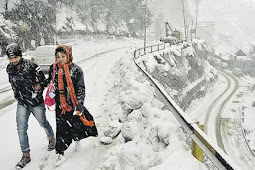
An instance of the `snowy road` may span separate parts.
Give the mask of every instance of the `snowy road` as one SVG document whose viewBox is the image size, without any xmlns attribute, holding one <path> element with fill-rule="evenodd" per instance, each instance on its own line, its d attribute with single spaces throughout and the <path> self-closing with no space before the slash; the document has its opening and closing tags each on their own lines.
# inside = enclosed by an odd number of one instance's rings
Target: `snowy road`
<svg viewBox="0 0 255 170">
<path fill-rule="evenodd" d="M 218 144 L 218 146 L 224 150 L 224 146 L 223 145 L 220 131 L 221 123 L 221 115 L 226 105 L 229 101 L 238 88 L 238 82 L 237 82 L 227 74 L 219 70 L 218 70 L 221 76 L 222 76 L 226 79 L 227 83 L 223 92 L 219 92 L 219 94 L 218 96 L 213 102 L 210 106 L 205 119 L 205 124 L 206 134 Z"/>
<path fill-rule="evenodd" d="M 9 82 L 5 83 L 0 86 L 0 93 L 1 97 L 0 102 L 0 109 L 2 109 L 7 106 L 15 102 L 16 101 L 14 97 L 13 96 L 13 92 Z M 1 117 L 1 113 L 0 115 Z"/>
</svg>

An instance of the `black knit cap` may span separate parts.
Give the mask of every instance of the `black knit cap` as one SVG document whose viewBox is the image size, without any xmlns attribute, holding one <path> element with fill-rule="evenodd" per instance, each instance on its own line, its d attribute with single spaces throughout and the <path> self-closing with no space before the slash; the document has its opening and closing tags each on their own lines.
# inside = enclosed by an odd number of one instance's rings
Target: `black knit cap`
<svg viewBox="0 0 255 170">
<path fill-rule="evenodd" d="M 6 48 L 6 53 L 9 59 L 11 56 L 18 56 L 22 57 L 22 52 L 20 46 L 16 43 L 11 43 L 13 44 L 9 44 Z"/>
</svg>

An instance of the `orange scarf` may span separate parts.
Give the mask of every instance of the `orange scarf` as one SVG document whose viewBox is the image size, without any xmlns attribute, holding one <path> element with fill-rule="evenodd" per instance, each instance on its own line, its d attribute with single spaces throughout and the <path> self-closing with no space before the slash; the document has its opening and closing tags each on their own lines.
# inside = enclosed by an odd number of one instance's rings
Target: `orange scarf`
<svg viewBox="0 0 255 170">
<path fill-rule="evenodd" d="M 69 62 L 69 63 L 62 65 L 58 63 L 59 68 L 58 75 L 58 86 L 60 95 L 60 99 L 62 111 L 62 114 L 65 114 L 66 111 L 71 111 L 71 106 L 70 106 L 66 103 L 66 99 L 65 95 L 64 86 L 63 75 L 65 71 L 65 76 L 67 83 L 73 105 L 75 107 L 77 106 L 78 102 L 73 85 L 73 84 L 70 73 L 69 68 L 72 64 L 72 62 Z"/>
<path fill-rule="evenodd" d="M 56 49 L 55 51 L 57 51 L 57 49 L 62 48 L 65 50 L 65 54 L 67 55 L 67 61 L 69 62 L 63 65 L 62 65 L 58 63 L 59 70 L 58 73 L 58 85 L 60 96 L 60 100 L 62 111 L 62 112 L 60 113 L 65 114 L 66 111 L 71 111 L 71 106 L 69 106 L 66 102 L 65 91 L 64 86 L 63 75 L 65 71 L 65 76 L 70 94 L 72 102 L 74 107 L 76 107 L 78 103 L 73 85 L 73 84 L 70 73 L 69 67 L 73 64 L 72 61 L 72 55 L 70 58 L 68 47 L 64 45 L 59 45 Z"/>
</svg>

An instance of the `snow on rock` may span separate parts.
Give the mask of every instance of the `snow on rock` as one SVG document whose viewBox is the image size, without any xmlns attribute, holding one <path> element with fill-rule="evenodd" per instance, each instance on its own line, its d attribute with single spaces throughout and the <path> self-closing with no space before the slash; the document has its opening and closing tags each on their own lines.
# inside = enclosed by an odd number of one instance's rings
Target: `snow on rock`
<svg viewBox="0 0 255 170">
<path fill-rule="evenodd" d="M 216 69 L 211 65 L 210 65 L 208 61 L 205 61 L 204 63 L 205 67 L 203 68 L 205 68 L 205 72 L 206 74 L 204 76 L 207 82 L 210 82 L 215 79 L 218 75 L 218 73 Z"/>
<path fill-rule="evenodd" d="M 189 57 L 194 57 L 194 49 L 191 47 L 186 47 L 188 48 L 184 48 L 183 51 L 183 55 Z"/>
<path fill-rule="evenodd" d="M 112 138 L 110 137 L 101 137 L 100 140 L 101 143 L 107 145 L 111 144 L 112 142 Z"/>
<path fill-rule="evenodd" d="M 213 87 L 213 80 L 217 79 L 217 71 L 211 66 L 207 60 L 207 48 L 203 41 L 197 40 L 191 43 L 184 42 L 182 44 L 167 46 L 164 50 L 143 56 L 140 56 L 137 60 L 140 65 L 155 79 L 165 88 L 168 93 L 175 101 L 184 111 L 188 109 L 189 105 L 192 101 L 197 99 L 203 97 L 208 88 Z"/>
<path fill-rule="evenodd" d="M 121 123 L 120 123 L 116 120 L 114 120 L 110 122 L 104 131 L 104 135 L 108 137 L 114 138 L 120 133 L 121 125 L 122 127 Z"/>
<path fill-rule="evenodd" d="M 101 137 L 101 142 L 105 143 L 109 143 L 111 147 L 106 155 L 104 155 L 104 162 L 98 169 L 116 170 L 123 169 L 151 169 L 159 167 L 162 169 L 170 169 L 168 168 L 179 170 L 182 166 L 184 170 L 192 167 L 197 170 L 202 169 L 206 169 L 204 165 L 196 160 L 190 153 L 190 149 L 185 142 L 186 138 L 180 126 L 180 125 L 170 111 L 166 110 L 161 110 L 164 108 L 164 104 L 156 98 L 155 91 L 135 65 L 131 57 L 132 53 L 122 56 L 114 68 L 113 73 L 116 77 L 116 80 L 110 92 L 116 94 L 117 103 L 111 106 L 111 110 L 108 110 L 109 117 L 104 133 L 105 137 Z M 169 158 L 176 160 L 180 160 L 186 164 L 179 163 L 175 166 L 169 166 L 168 161 Z M 120 127 L 120 132 L 118 136 L 111 138 L 119 132 Z"/>
</svg>

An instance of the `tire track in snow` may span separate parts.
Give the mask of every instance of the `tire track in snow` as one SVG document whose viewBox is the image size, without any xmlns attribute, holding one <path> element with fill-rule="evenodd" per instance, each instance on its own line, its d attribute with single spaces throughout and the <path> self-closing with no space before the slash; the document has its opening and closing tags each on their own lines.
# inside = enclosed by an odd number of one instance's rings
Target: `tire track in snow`
<svg viewBox="0 0 255 170">
<path fill-rule="evenodd" d="M 224 91 L 216 98 L 210 106 L 208 112 L 207 116 L 205 118 L 205 133 L 210 136 L 214 136 L 213 139 L 221 149 L 225 152 L 226 152 L 224 147 L 222 139 L 221 132 L 222 113 L 230 99 L 237 90 L 239 86 L 239 84 L 237 80 L 230 75 L 221 70 L 218 70 L 219 73 L 223 76 L 224 76 L 227 81 L 228 84 Z M 213 128 L 210 127 L 210 122 L 213 122 L 214 125 L 215 123 L 215 127 Z M 211 133 L 210 135 L 209 133 L 209 129 L 213 129 Z M 234 88 L 235 89 L 231 88 L 232 86 L 230 85 L 234 85 Z M 218 102 L 222 102 L 220 103 L 218 105 Z M 222 101 L 220 100 L 225 99 Z M 216 107 L 216 111 L 215 109 Z"/>
<path fill-rule="evenodd" d="M 216 105 L 222 96 L 226 93 L 230 86 L 230 81 L 228 81 L 228 85 L 224 91 L 213 101 L 209 108 L 206 116 L 204 122 L 205 128 L 205 132 L 208 136 L 209 123 L 209 119 L 212 114 L 212 111 L 213 109 Z M 224 77 L 226 78 L 225 75 Z"/>
<path fill-rule="evenodd" d="M 217 142 L 218 146 L 224 150 L 226 152 L 224 148 L 224 147 L 221 134 L 221 123 L 222 113 L 230 99 L 234 94 L 237 90 L 239 86 L 239 84 L 237 80 L 235 79 L 230 75 L 222 71 L 222 73 L 220 70 L 220 72 L 227 80 L 229 85 L 228 88 L 230 88 L 231 84 L 232 84 L 230 79 L 234 80 L 234 89 L 232 91 L 222 103 L 219 110 L 219 114 L 217 115 L 215 131 L 216 133 Z"/>
</svg>

